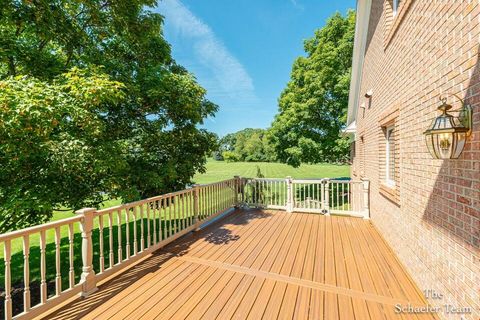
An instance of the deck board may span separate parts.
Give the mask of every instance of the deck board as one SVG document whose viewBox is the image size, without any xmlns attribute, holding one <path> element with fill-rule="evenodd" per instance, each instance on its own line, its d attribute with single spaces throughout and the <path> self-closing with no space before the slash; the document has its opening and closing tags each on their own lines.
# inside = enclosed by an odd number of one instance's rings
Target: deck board
<svg viewBox="0 0 480 320">
<path fill-rule="evenodd" d="M 236 212 L 199 231 L 185 236 L 156 252 L 135 266 L 100 286 L 98 291 L 84 299 L 77 299 L 44 318 L 47 319 L 269 319 L 410 319 L 416 316 L 401 316 L 394 313 L 394 303 L 426 304 L 420 292 L 385 241 L 368 220 L 355 218 L 275 211 L 246 210 Z M 422 315 L 422 319 L 435 318 L 431 315 Z"/>
</svg>

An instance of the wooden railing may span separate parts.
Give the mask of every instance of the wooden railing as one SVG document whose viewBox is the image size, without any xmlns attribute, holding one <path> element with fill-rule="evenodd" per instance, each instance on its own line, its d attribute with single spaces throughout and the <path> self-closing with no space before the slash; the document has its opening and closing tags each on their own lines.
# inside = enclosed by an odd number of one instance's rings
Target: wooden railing
<svg viewBox="0 0 480 320">
<path fill-rule="evenodd" d="M 206 185 L 195 185 L 188 189 L 100 210 L 89 208 L 78 210 L 73 217 L 0 235 L 0 247 L 3 246 L 4 273 L 4 306 L 3 311 L 5 319 L 30 319 L 77 295 L 87 296 L 96 290 L 98 283 L 142 258 L 187 233 L 195 230 L 235 206 L 249 206 L 305 212 L 348 214 L 368 218 L 368 181 L 324 179 L 295 180 L 289 177 L 282 179 L 236 178 Z M 12 298 L 12 271 L 17 271 L 23 267 L 23 276 L 15 278 L 16 295 Z M 54 239 L 48 243 L 49 236 Z M 31 281 L 32 274 L 36 281 Z M 32 261 L 34 250 L 36 254 Z"/>
<path fill-rule="evenodd" d="M 240 177 L 211 184 L 196 185 L 191 188 L 101 210 L 90 208 L 78 210 L 74 217 L 0 235 L 0 243 L 4 249 L 4 319 L 30 319 L 78 294 L 85 296 L 95 291 L 99 282 L 143 257 L 183 235 L 196 229 L 239 203 L 239 196 L 242 186 Z M 23 297 L 15 300 L 16 307 L 14 312 L 12 296 L 12 270 L 22 267 L 21 263 L 12 264 L 12 243 L 18 247 L 20 241 L 23 248 Z M 32 303 L 32 294 L 30 276 L 32 240 L 39 245 L 40 268 L 39 295 L 35 293 L 36 303 Z M 55 269 L 54 282 L 47 278 L 49 249 L 47 251 L 47 235 L 50 231 L 54 233 L 54 259 Z M 68 259 L 68 275 L 62 274 L 66 269 L 61 267 Z M 62 239 L 62 235 L 66 231 L 68 239 Z M 48 292 L 53 283 L 54 293 Z M 18 310 L 18 306 L 23 304 L 23 310 Z"/>
<path fill-rule="evenodd" d="M 369 182 L 366 180 L 360 181 L 333 179 L 310 179 L 296 180 L 289 177 L 285 179 L 249 178 L 243 179 L 244 189 L 243 195 L 245 203 L 251 206 L 285 210 L 288 212 L 304 212 L 321 213 L 326 215 L 333 214 L 343 214 L 362 217 L 369 218 Z"/>
</svg>

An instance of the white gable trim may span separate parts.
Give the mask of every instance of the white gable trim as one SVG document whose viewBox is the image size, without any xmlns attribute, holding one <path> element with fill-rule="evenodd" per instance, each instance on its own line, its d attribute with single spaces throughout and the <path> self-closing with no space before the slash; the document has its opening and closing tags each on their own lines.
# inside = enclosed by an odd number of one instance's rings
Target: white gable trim
<svg viewBox="0 0 480 320">
<path fill-rule="evenodd" d="M 372 0 L 357 0 L 357 6 L 355 34 L 353 55 L 352 62 L 352 70 L 349 97 L 347 121 L 347 127 L 356 120 L 359 100 L 361 82 L 366 45 L 371 5 Z"/>
</svg>

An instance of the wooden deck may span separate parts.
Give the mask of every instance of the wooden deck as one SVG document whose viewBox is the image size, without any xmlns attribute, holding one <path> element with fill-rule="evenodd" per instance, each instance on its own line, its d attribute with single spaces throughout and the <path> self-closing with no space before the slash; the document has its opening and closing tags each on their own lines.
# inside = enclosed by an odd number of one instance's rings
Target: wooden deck
<svg viewBox="0 0 480 320">
<path fill-rule="evenodd" d="M 341 217 L 271 211 L 250 210 L 237 211 L 200 231 L 183 237 L 157 252 L 130 269 L 99 286 L 99 290 L 85 299 L 78 299 L 65 305 L 45 319 L 252 319 L 394 319 L 432 319 L 433 315 L 395 315 L 395 304 L 420 306 L 427 305 L 421 293 L 399 263 L 393 253 L 369 221 L 357 218 Z"/>
</svg>

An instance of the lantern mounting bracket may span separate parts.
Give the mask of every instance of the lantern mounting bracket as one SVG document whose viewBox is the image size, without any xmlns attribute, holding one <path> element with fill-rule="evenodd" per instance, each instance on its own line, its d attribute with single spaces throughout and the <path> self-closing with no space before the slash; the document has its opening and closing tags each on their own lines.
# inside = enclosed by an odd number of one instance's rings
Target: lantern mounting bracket
<svg viewBox="0 0 480 320">
<path fill-rule="evenodd" d="M 449 111 L 451 113 L 456 112 L 454 113 L 458 113 L 458 119 L 463 126 L 468 129 L 467 136 L 470 136 L 472 132 L 473 120 L 473 110 L 471 105 L 466 103 L 465 103 L 464 99 L 463 99 L 456 94 L 452 93 L 446 93 L 448 94 L 443 94 L 439 96 L 440 101 L 445 105 L 447 104 L 447 98 L 450 97 L 454 97 L 458 99 L 461 103 L 462 107 L 460 110 L 453 110 Z M 440 109 L 442 107 L 439 107 L 439 111 Z"/>
</svg>

